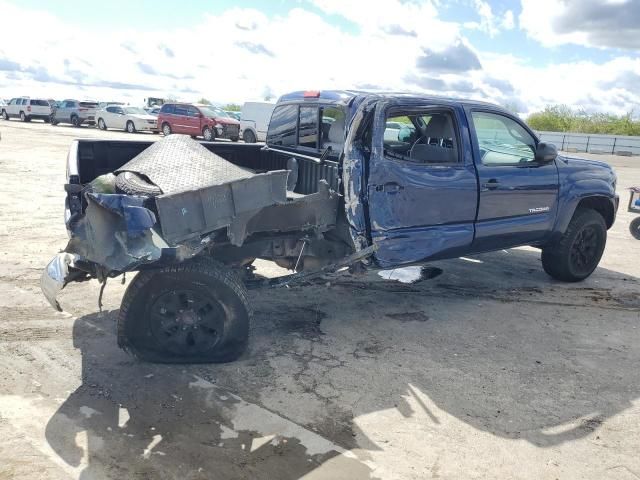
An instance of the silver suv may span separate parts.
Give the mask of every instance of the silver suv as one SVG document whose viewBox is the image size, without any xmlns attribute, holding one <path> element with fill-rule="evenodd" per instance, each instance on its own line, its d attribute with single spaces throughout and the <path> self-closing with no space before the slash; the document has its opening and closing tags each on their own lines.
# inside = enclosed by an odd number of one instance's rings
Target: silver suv
<svg viewBox="0 0 640 480">
<path fill-rule="evenodd" d="M 70 99 L 62 101 L 54 111 L 50 122 L 55 125 L 59 123 L 69 123 L 76 127 L 80 126 L 84 123 L 91 125 L 95 125 L 95 116 L 98 103 L 94 101 L 81 101 Z"/>
</svg>

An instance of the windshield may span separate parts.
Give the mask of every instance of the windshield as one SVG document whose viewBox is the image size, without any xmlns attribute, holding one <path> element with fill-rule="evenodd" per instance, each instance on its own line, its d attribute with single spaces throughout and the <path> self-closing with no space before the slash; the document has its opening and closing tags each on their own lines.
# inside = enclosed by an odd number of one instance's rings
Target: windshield
<svg viewBox="0 0 640 480">
<path fill-rule="evenodd" d="M 208 117 L 215 117 L 230 118 L 228 114 L 222 110 L 215 107 L 208 106 L 204 107 L 203 106 L 199 106 L 199 107 L 203 114 L 207 116 Z"/>
<path fill-rule="evenodd" d="M 146 111 L 139 107 L 125 107 L 124 109 L 127 114 L 147 115 Z"/>
</svg>

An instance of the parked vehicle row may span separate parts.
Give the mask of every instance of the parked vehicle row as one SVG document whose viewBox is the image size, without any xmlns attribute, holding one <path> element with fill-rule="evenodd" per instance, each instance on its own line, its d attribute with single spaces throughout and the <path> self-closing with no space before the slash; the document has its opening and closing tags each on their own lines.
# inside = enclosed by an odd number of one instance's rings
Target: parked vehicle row
<svg viewBox="0 0 640 480">
<path fill-rule="evenodd" d="M 270 119 L 275 105 L 271 102 L 245 102 L 241 112 L 227 111 L 212 105 L 197 104 L 181 102 L 166 102 L 162 99 L 155 98 L 145 99 L 147 104 L 144 108 L 127 106 L 120 102 L 99 102 L 87 100 L 67 99 L 60 101 L 40 98 L 18 97 L 10 100 L 6 105 L 0 104 L 0 114 L 5 119 L 18 118 L 27 123 L 35 118 L 54 125 L 68 124 L 78 127 L 85 125 L 96 126 L 101 130 L 120 129 L 131 133 L 149 131 L 156 133 L 161 131 L 166 135 L 173 133 L 187 134 L 195 138 L 200 136 L 207 141 L 218 139 L 228 139 L 235 142 L 241 138 L 247 143 L 265 142 Z M 328 132 L 332 117 L 322 118 Z"/>
</svg>

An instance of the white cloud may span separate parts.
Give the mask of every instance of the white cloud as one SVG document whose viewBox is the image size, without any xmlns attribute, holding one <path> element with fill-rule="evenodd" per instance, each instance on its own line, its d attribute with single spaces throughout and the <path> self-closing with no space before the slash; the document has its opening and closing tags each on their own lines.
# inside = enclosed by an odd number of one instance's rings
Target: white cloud
<svg viewBox="0 0 640 480">
<path fill-rule="evenodd" d="M 480 22 L 467 22 L 463 25 L 469 29 L 478 30 L 482 31 L 492 38 L 499 34 L 501 30 L 510 30 L 514 28 L 514 18 L 512 10 L 506 10 L 502 16 L 494 13 L 491 6 L 487 1 L 479 0 L 473 0 L 473 4 L 476 11 L 480 18 Z"/>
<path fill-rule="evenodd" d="M 63 19 L 0 0 L 0 18 L 29 17 L 36 25 L 31 36 L 22 36 L 20 22 L 3 22 L 3 41 L 0 45 L 0 96 L 4 98 L 19 95 L 45 96 L 51 98 L 93 98 L 103 100 L 123 100 L 136 104 L 146 97 L 174 95 L 190 102 L 205 97 L 217 102 L 240 102 L 303 89 L 379 88 L 483 99 L 503 103 L 517 101 L 523 112 L 539 109 L 550 103 L 561 103 L 622 113 L 640 104 L 640 92 L 632 87 L 640 71 L 640 60 L 625 56 L 600 65 L 590 62 L 569 63 L 552 66 L 533 66 L 514 55 L 498 55 L 476 49 L 463 36 L 464 25 L 441 20 L 434 2 L 419 3 L 391 0 L 382 9 L 368 1 L 309 0 L 324 12 L 343 16 L 358 26 L 354 33 L 345 32 L 319 15 L 303 8 L 295 8 L 285 15 L 269 17 L 254 9 L 235 8 L 216 15 L 204 15 L 200 22 L 183 29 L 156 31 L 115 30 L 102 32 L 98 41 L 95 31 L 68 23 Z M 513 25 L 513 15 L 510 11 L 497 15 L 485 9 L 486 28 L 506 29 Z"/>
<path fill-rule="evenodd" d="M 521 0 L 522 11 L 519 17 L 520 27 L 531 37 L 545 46 L 555 46 L 565 44 L 575 44 L 598 48 L 619 48 L 640 51 L 640 0 L 567 0 L 560 2 L 556 0 Z"/>
<path fill-rule="evenodd" d="M 515 23 L 513 11 L 509 10 L 507 10 L 504 14 L 500 24 L 501 27 L 506 30 L 511 30 L 515 27 Z"/>
</svg>

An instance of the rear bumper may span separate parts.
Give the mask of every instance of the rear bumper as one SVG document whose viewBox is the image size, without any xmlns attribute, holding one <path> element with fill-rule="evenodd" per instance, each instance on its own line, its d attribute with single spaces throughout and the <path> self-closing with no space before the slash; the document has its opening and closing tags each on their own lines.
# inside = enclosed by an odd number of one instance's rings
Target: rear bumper
<svg viewBox="0 0 640 480">
<path fill-rule="evenodd" d="M 27 116 L 31 119 L 48 120 L 51 118 L 51 114 L 28 114 Z"/>
<path fill-rule="evenodd" d="M 58 311 L 63 311 L 57 300 L 58 295 L 69 281 L 69 270 L 74 264 L 78 260 L 78 256 L 70 253 L 62 252 L 56 255 L 49 263 L 43 272 L 41 279 L 41 289 L 45 297 L 51 306 Z"/>
</svg>

